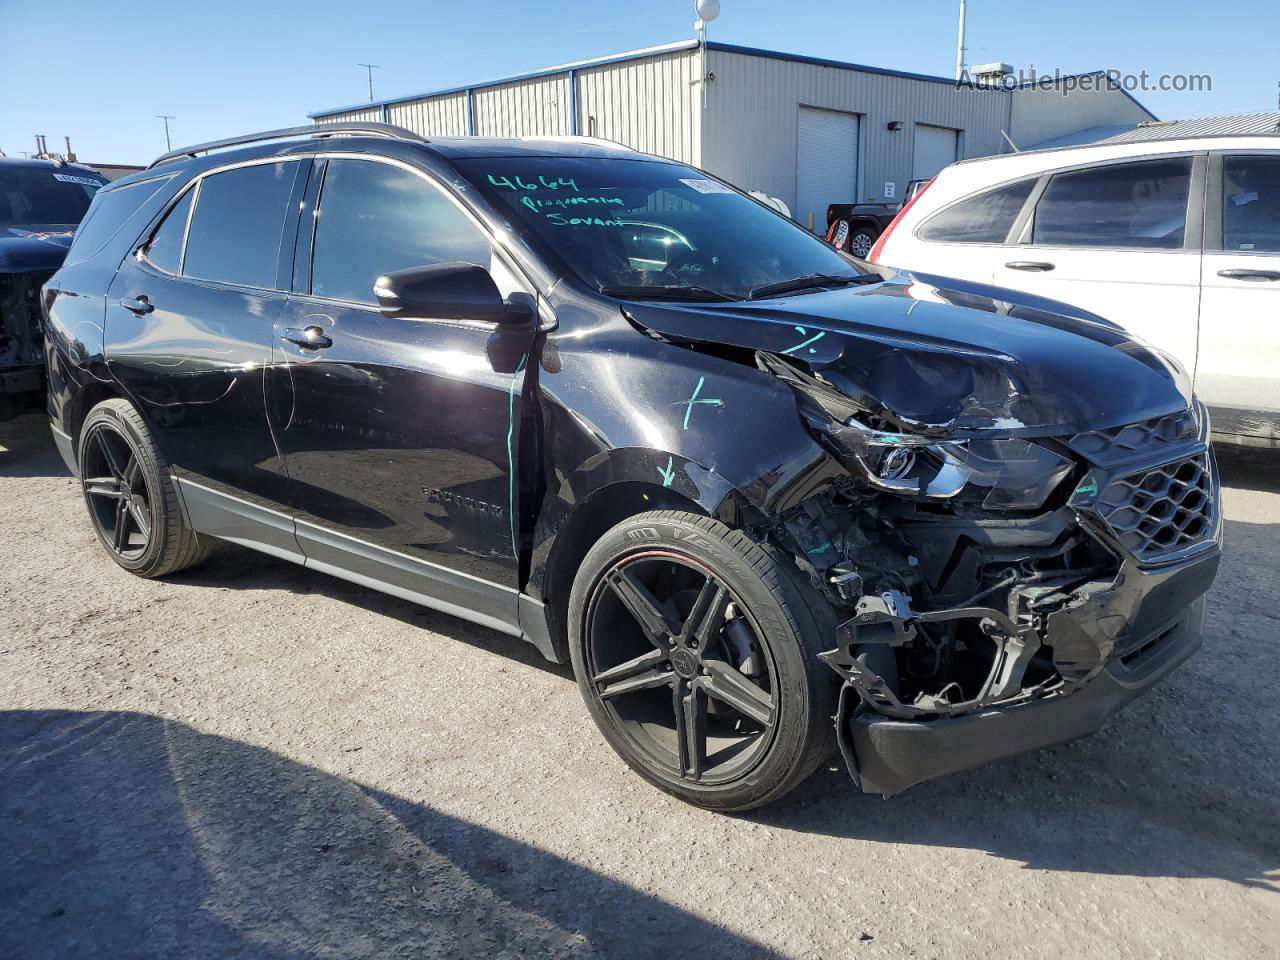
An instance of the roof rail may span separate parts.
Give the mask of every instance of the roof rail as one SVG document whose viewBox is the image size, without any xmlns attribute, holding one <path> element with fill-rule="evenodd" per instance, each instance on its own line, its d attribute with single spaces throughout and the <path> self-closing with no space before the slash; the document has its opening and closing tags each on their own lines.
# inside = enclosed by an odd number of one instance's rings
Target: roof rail
<svg viewBox="0 0 1280 960">
<path fill-rule="evenodd" d="M 319 123 L 240 136 L 185 147 L 165 153 L 148 165 L 147 170 L 179 158 L 193 158 L 199 154 L 227 148 L 270 141 L 306 137 L 318 138 L 345 135 L 372 135 L 423 143 L 429 142 L 423 137 L 405 128 L 385 123 L 358 121 L 342 121 L 329 123 Z"/>
</svg>

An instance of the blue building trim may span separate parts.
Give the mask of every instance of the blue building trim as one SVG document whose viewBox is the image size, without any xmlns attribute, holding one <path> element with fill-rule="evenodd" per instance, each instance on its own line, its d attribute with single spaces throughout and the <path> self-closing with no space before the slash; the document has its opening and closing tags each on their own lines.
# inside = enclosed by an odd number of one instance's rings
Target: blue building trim
<svg viewBox="0 0 1280 960">
<path fill-rule="evenodd" d="M 568 76 L 569 86 L 569 99 L 568 103 L 569 115 L 569 134 L 575 136 L 579 134 L 578 107 L 577 101 L 578 75 L 577 69 L 571 69 Z"/>
<path fill-rule="evenodd" d="M 474 93 L 472 89 L 465 89 L 466 130 L 468 136 L 475 136 L 475 131 Z"/>
</svg>

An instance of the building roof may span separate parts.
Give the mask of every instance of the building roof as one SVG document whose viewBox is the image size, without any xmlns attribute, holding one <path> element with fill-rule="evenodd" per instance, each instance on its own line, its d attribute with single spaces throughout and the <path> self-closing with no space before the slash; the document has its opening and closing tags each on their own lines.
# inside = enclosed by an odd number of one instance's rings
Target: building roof
<svg viewBox="0 0 1280 960">
<path fill-rule="evenodd" d="M 1167 121 L 1153 121 L 1130 126 L 1108 127 L 1094 127 L 1025 148 L 1038 150 L 1083 145 L 1098 145 L 1205 137 L 1280 133 L 1280 112 L 1223 116 Z"/>
<path fill-rule="evenodd" d="M 564 73 L 696 49 L 699 41 L 691 39 L 568 63 L 528 72 L 475 83 L 325 109 L 308 114 L 309 120 L 361 110 L 377 109 L 388 105 L 465 92 Z M 952 78 L 909 72 L 854 63 L 738 45 L 708 41 L 705 48 L 710 51 L 730 53 L 851 70 L 873 74 L 957 86 L 957 81 Z M 991 86 L 991 90 L 1006 90 L 999 86 Z"/>
</svg>

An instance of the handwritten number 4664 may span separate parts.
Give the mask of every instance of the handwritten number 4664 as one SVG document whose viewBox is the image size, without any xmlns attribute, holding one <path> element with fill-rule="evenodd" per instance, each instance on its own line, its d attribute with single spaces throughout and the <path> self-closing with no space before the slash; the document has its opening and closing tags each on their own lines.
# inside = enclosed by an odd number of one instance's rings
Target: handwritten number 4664
<svg viewBox="0 0 1280 960">
<path fill-rule="evenodd" d="M 548 178 L 540 175 L 535 182 L 526 182 L 520 176 L 510 177 L 505 176 L 497 177 L 490 173 L 487 178 L 492 185 L 509 189 L 515 191 L 536 191 L 542 189 L 556 190 L 569 189 L 576 192 L 579 188 L 573 178 Z"/>
</svg>

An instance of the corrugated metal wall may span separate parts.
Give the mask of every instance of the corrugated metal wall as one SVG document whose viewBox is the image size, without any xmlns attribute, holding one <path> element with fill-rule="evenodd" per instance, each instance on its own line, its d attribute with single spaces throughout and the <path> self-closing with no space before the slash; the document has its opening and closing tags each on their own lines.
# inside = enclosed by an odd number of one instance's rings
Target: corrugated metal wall
<svg viewBox="0 0 1280 960">
<path fill-rule="evenodd" d="M 698 85 L 698 54 L 692 51 L 680 51 L 660 56 L 585 69 L 578 72 L 579 88 L 578 98 L 579 134 L 596 136 L 615 141 L 641 151 L 696 165 L 700 160 L 700 95 Z"/>
<path fill-rule="evenodd" d="M 708 54 L 708 69 L 714 73 L 702 134 L 702 166 L 746 190 L 762 190 L 794 207 L 796 200 L 798 114 L 802 105 L 856 113 L 862 116 L 858 184 L 850 184 L 848 196 L 831 201 L 882 199 L 885 181 L 894 181 L 898 198 L 911 175 L 914 123 L 922 123 L 959 130 L 961 158 L 1004 152 L 1000 130 L 1009 126 L 1011 92 L 1000 90 L 958 89 L 949 84 L 713 50 Z M 891 121 L 902 121 L 904 129 L 893 133 L 886 128 Z"/>
<path fill-rule="evenodd" d="M 571 131 L 569 77 L 567 73 L 548 77 L 539 77 L 500 86 L 477 89 L 472 93 L 476 135 L 501 137 L 568 135 Z"/>
<path fill-rule="evenodd" d="M 380 122 L 382 118 L 381 106 L 373 106 L 366 109 L 355 110 L 342 113 L 333 114 L 322 117 L 316 118 L 316 123 L 329 123 L 346 121 L 361 122 Z"/>
<path fill-rule="evenodd" d="M 388 105 L 388 119 L 390 123 L 407 128 L 425 136 L 465 136 L 467 132 L 466 93 L 456 93 Z"/>
</svg>

